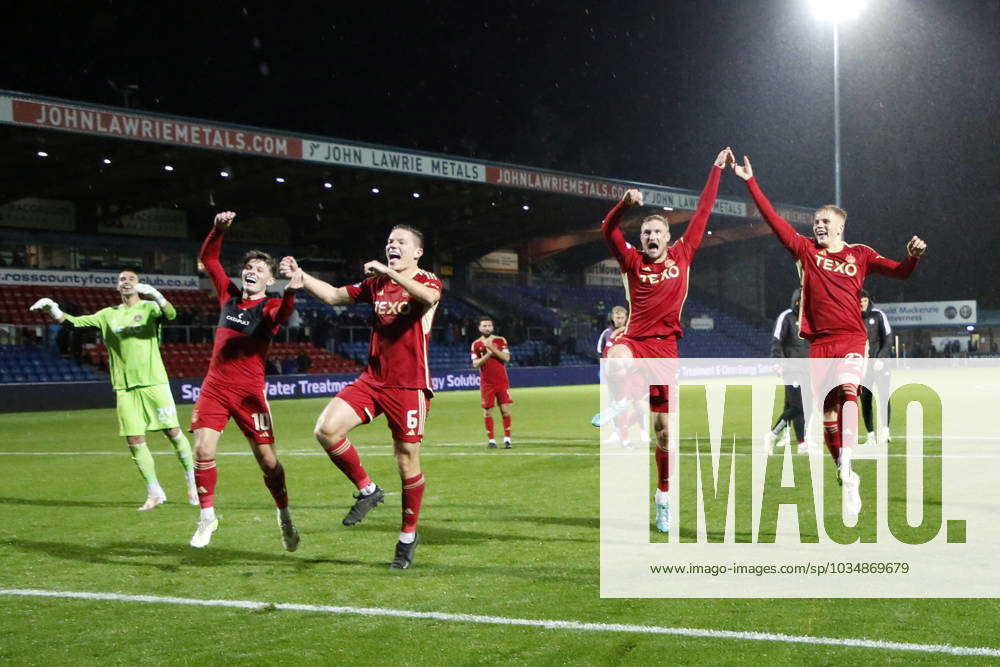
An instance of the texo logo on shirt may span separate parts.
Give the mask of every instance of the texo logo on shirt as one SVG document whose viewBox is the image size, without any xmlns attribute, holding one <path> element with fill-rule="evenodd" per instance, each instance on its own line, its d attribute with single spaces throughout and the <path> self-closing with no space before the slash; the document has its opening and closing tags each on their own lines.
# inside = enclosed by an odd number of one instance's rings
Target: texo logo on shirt
<svg viewBox="0 0 1000 667">
<path fill-rule="evenodd" d="M 857 274 L 858 268 L 857 264 L 853 263 L 846 263 L 830 258 L 816 255 L 816 263 L 818 267 L 834 273 L 838 273 L 853 277 Z"/>
<path fill-rule="evenodd" d="M 404 301 L 393 302 L 387 301 L 376 301 L 373 305 L 375 313 L 381 315 L 402 315 L 410 312 L 410 301 Z"/>
<path fill-rule="evenodd" d="M 661 274 L 639 274 L 640 282 L 651 284 L 656 284 L 672 278 L 677 278 L 680 273 L 680 269 L 675 264 L 666 268 Z"/>
</svg>

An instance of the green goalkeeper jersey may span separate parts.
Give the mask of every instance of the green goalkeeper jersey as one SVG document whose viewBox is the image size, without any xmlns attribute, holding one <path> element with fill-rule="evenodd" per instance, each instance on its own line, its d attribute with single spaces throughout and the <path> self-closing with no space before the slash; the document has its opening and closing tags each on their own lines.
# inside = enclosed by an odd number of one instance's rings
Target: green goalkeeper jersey
<svg viewBox="0 0 1000 667">
<path fill-rule="evenodd" d="M 159 350 L 161 317 L 172 321 L 176 316 L 176 310 L 169 302 L 161 309 L 154 301 L 143 300 L 128 308 L 123 304 L 103 309 L 93 314 L 78 316 L 67 315 L 65 321 L 76 327 L 95 327 L 100 329 L 108 351 L 111 380 L 114 390 L 123 390 L 168 383 L 168 379 Z"/>
</svg>

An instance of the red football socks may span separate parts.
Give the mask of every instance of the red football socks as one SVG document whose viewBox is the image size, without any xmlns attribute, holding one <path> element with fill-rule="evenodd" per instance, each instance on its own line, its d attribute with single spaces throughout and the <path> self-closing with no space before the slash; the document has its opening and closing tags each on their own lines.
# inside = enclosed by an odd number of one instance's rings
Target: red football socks
<svg viewBox="0 0 1000 667">
<path fill-rule="evenodd" d="M 835 464 L 839 465 L 842 443 L 840 429 L 837 420 L 823 421 L 824 441 L 828 450 L 832 457 Z"/>
<path fill-rule="evenodd" d="M 215 489 L 217 482 L 217 466 L 214 458 L 210 459 L 199 459 L 195 461 L 194 470 L 194 474 L 199 500 L 200 508 L 206 508 L 213 507 Z"/>
<path fill-rule="evenodd" d="M 402 480 L 402 532 L 415 532 L 425 486 L 425 481 L 422 473 L 415 476 L 408 478 Z"/>
<path fill-rule="evenodd" d="M 330 459 L 355 485 L 358 489 L 362 489 L 371 483 L 371 479 L 361 464 L 357 451 L 346 437 L 335 444 L 325 449 Z"/>
<path fill-rule="evenodd" d="M 264 482 L 271 494 L 278 509 L 285 509 L 288 505 L 288 496 L 285 484 L 285 476 L 282 465 L 278 462 L 275 468 L 269 471 L 265 471 L 263 475 Z"/>
<path fill-rule="evenodd" d="M 669 452 L 664 450 L 659 447 L 655 447 L 655 460 L 657 468 L 657 487 L 659 491 L 666 492 L 669 490 Z"/>
</svg>

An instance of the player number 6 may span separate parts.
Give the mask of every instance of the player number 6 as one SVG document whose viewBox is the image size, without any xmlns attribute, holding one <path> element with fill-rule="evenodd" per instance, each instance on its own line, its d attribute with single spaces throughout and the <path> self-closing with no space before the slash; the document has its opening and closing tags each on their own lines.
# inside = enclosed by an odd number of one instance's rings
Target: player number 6
<svg viewBox="0 0 1000 667">
<path fill-rule="evenodd" d="M 407 429 L 416 429 L 419 424 L 418 414 L 418 410 L 411 410 L 406 413 L 407 423 Z"/>
</svg>

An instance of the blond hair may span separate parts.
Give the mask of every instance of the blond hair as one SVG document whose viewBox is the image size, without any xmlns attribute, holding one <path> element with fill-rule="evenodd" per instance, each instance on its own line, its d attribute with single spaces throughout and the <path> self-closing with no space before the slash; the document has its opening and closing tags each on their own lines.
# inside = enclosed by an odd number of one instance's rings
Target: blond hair
<svg viewBox="0 0 1000 667">
<path fill-rule="evenodd" d="M 846 210 L 838 206 L 831 204 L 820 207 L 816 211 L 817 213 L 821 211 L 831 211 L 835 213 L 842 218 L 845 224 L 847 220 L 847 214 Z"/>
<path fill-rule="evenodd" d="M 650 221 L 659 221 L 663 223 L 669 229 L 669 223 L 668 219 L 661 215 L 657 214 L 653 214 L 645 217 L 641 221 L 642 225 Z"/>
</svg>

